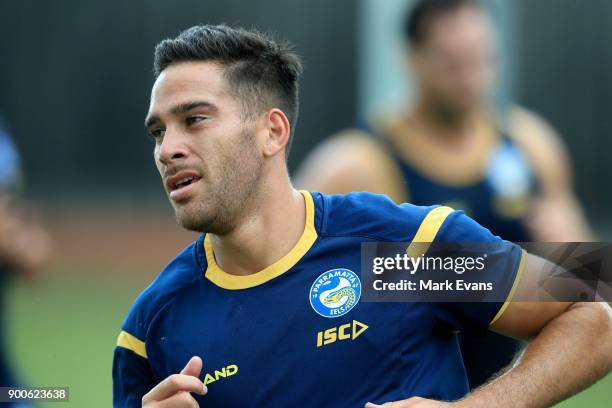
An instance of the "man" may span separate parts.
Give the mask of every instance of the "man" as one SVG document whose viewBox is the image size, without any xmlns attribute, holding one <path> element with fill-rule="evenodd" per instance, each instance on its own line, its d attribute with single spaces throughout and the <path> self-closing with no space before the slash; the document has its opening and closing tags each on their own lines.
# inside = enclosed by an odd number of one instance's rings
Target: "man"
<svg viewBox="0 0 612 408">
<path fill-rule="evenodd" d="M 491 89 L 496 80 L 495 32 L 487 10 L 476 0 L 418 0 L 408 12 L 404 23 L 405 44 L 416 87 L 416 97 L 409 109 L 402 109 L 340 133 L 322 145 L 307 159 L 296 177 L 296 184 L 303 188 L 326 193 L 345 193 L 353 191 L 368 191 L 386 194 L 398 203 L 406 201 L 419 205 L 444 204 L 462 210 L 493 233 L 513 242 L 534 241 L 588 241 L 593 239 L 580 205 L 571 188 L 569 162 L 557 136 L 550 126 L 534 114 L 522 108 L 513 107 L 505 119 L 498 122 L 489 105 Z M 477 387 L 510 362 L 519 348 L 519 343 L 489 332 L 484 338 L 462 335 L 462 349 L 471 386 Z"/>
<path fill-rule="evenodd" d="M 5 323 L 5 307 L 7 291 L 12 278 L 18 273 L 31 280 L 34 273 L 41 268 L 48 256 L 49 248 L 48 238 L 42 228 L 20 210 L 16 201 L 22 182 L 21 160 L 16 148 L 6 128 L 0 121 L 0 385 L 6 387 L 22 384 L 14 370 L 13 363 L 8 355 L 6 343 L 7 338 Z M 27 407 L 31 404 L 6 404 L 11 407 Z"/>
<path fill-rule="evenodd" d="M 42 267 L 49 255 L 50 246 L 48 236 L 41 226 L 25 211 L 19 197 L 23 183 L 23 179 L 20 156 L 14 143 L 4 125 L 0 119 L 0 268 L 3 272 L 2 279 L 7 279 L 12 272 L 19 272 L 28 279 L 32 279 L 34 273 Z"/>
<path fill-rule="evenodd" d="M 359 275 L 362 242 L 391 241 L 454 242 L 462 238 L 497 244 L 508 270 L 485 272 L 506 293 L 528 291 L 535 285 L 532 272 L 542 264 L 513 245 L 494 236 L 460 212 L 443 207 L 398 206 L 384 196 L 365 193 L 336 196 L 296 191 L 289 180 L 286 159 L 297 116 L 299 58 L 287 47 L 256 32 L 222 26 L 197 26 L 159 44 L 155 50 L 155 81 L 145 125 L 155 142 L 154 158 L 178 221 L 185 228 L 206 233 L 179 254 L 138 298 L 125 319 L 115 350 L 113 368 L 115 406 L 175 407 L 316 406 L 362 406 L 415 397 L 397 406 L 501 406 L 547 406 L 578 391 L 608 372 L 612 366 L 612 323 L 608 306 L 596 303 L 395 303 L 359 302 L 361 291 Z M 454 330 L 485 330 L 493 319 L 492 329 L 518 337 L 534 339 L 519 363 L 499 379 L 464 399 L 468 389 Z"/>
<path fill-rule="evenodd" d="M 408 201 L 419 204 L 450 203 L 464 210 L 495 233 L 513 241 L 588 241 L 592 236 L 571 186 L 569 163 L 559 139 L 550 126 L 534 114 L 522 108 L 513 107 L 503 120 L 498 120 L 489 105 L 491 89 L 496 82 L 497 68 L 496 34 L 486 9 L 476 0 L 418 0 L 408 12 L 404 24 L 406 59 L 411 68 L 417 94 L 408 110 L 403 108 L 354 129 L 348 129 L 322 146 L 303 167 L 297 179 L 304 186 L 336 193 L 365 190 L 387 194 L 398 203 Z"/>
</svg>

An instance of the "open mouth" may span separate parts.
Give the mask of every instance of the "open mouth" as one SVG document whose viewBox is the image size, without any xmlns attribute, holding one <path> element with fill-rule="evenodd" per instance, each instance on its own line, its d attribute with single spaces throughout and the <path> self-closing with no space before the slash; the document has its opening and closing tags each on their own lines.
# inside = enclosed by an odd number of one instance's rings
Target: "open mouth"
<svg viewBox="0 0 612 408">
<path fill-rule="evenodd" d="M 199 177 L 195 176 L 189 176 L 181 179 L 175 183 L 174 183 L 172 191 L 179 190 L 196 182 L 200 179 Z"/>
<path fill-rule="evenodd" d="M 202 178 L 194 174 L 182 174 L 180 173 L 172 177 L 167 180 L 167 186 L 170 193 L 170 197 L 175 200 L 183 197 L 183 196 Z"/>
</svg>

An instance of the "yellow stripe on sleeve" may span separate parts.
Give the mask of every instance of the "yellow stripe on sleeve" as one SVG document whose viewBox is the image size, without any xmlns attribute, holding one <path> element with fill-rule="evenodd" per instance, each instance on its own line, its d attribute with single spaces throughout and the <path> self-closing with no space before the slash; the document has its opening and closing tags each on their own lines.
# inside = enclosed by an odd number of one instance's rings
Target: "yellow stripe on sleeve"
<svg viewBox="0 0 612 408">
<path fill-rule="evenodd" d="M 497 313 L 494 317 L 489 324 L 489 326 L 495 323 L 502 315 L 505 311 L 509 305 L 518 287 L 522 277 L 525 267 L 527 257 L 527 253 L 523 248 L 522 250 L 521 259 L 518 268 L 513 284 L 509 293 L 504 303 Z"/>
<path fill-rule="evenodd" d="M 452 208 L 445 206 L 436 207 L 427 214 L 421 223 L 411 243 L 406 250 L 407 254 L 412 257 L 416 257 L 426 253 L 442 225 L 448 216 L 454 211 Z"/>
<path fill-rule="evenodd" d="M 132 351 L 143 358 L 147 358 L 147 354 L 146 350 L 145 343 L 129 333 L 125 331 L 121 331 L 118 337 L 117 342 L 117 346 L 122 347 L 128 349 Z"/>
</svg>

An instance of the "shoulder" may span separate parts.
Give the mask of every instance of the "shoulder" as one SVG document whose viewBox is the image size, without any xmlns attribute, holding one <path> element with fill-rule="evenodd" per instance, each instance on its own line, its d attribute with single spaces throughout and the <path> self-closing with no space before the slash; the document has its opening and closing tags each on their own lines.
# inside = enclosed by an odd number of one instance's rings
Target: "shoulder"
<svg viewBox="0 0 612 408">
<path fill-rule="evenodd" d="M 406 195 L 401 187 L 403 183 L 401 171 L 385 146 L 370 132 L 364 129 L 354 128 L 348 128 L 332 135 L 315 149 L 301 165 L 296 177 L 296 184 L 302 188 L 330 193 L 347 193 L 353 191 L 367 190 L 389 195 L 398 202 L 405 201 Z"/>
<path fill-rule="evenodd" d="M 399 242 L 417 240 L 423 242 L 439 241 L 444 242 L 488 242 L 499 241 L 502 239 L 495 236 L 486 228 L 482 226 L 461 211 L 456 211 L 449 207 L 441 206 L 418 206 L 406 203 L 400 205 L 396 204 L 386 196 L 365 192 L 357 192 L 344 195 L 321 195 L 324 211 L 321 227 L 321 236 L 356 236 L 374 239 Z"/>
<path fill-rule="evenodd" d="M 363 192 L 356 192 L 343 195 L 322 195 L 324 206 L 324 216 L 321 235 L 358 236 L 393 241 L 403 241 L 410 240 L 428 213 L 436 207 L 417 206 L 406 203 L 398 205 L 385 195 Z"/>
<path fill-rule="evenodd" d="M 0 123 L 0 190 L 13 187 L 20 181 L 21 175 L 21 162 L 19 154 L 15 145 L 8 132 L 3 129 Z"/>
<path fill-rule="evenodd" d="M 375 138 L 371 132 L 366 129 L 356 128 L 347 128 L 333 134 L 316 148 L 313 152 L 313 157 L 330 160 L 336 158 L 332 153 L 340 152 L 347 153 L 380 154 L 385 154 L 384 148 L 381 145 Z M 360 160 L 365 158 L 359 155 L 354 157 L 354 160 Z M 349 158 L 349 155 L 346 155 L 346 162 Z"/>
<path fill-rule="evenodd" d="M 561 139 L 557 131 L 542 117 L 536 113 L 526 108 L 517 105 L 513 105 L 510 110 L 509 119 L 509 128 L 511 137 L 532 153 L 536 153 L 541 150 L 552 151 L 554 153 L 563 148 Z"/>
<path fill-rule="evenodd" d="M 438 231 L 432 241 L 444 243 L 494 243 L 504 241 L 498 236 L 493 235 L 490 230 L 480 224 L 465 214 L 463 211 L 458 210 L 449 212 L 444 220 L 440 224 Z"/>
<path fill-rule="evenodd" d="M 156 278 L 137 298 L 131 307 L 123 323 L 122 329 L 144 342 L 148 328 L 152 321 L 160 310 L 166 305 L 182 290 L 189 287 L 203 276 L 202 261 L 202 251 L 197 249 L 202 243 L 203 236 L 182 250 L 162 271 Z"/>
<path fill-rule="evenodd" d="M 314 149 L 302 166 L 302 170 L 312 170 L 313 167 L 318 168 L 324 167 L 326 172 L 345 173 L 357 171 L 365 173 L 368 168 L 376 168 L 387 159 L 387 154 L 385 150 L 372 134 L 363 129 L 353 128 L 347 128 L 332 135 Z"/>
</svg>

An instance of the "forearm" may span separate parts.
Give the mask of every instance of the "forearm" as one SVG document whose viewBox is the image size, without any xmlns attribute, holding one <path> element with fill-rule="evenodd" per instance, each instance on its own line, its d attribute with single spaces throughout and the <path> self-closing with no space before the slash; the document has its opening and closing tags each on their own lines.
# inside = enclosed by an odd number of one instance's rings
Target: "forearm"
<svg viewBox="0 0 612 408">
<path fill-rule="evenodd" d="M 547 407 L 572 395 L 589 386 L 612 370 L 612 315 L 609 307 L 605 304 L 589 303 L 576 303 L 569 307 L 567 311 L 548 323 L 528 346 L 513 368 L 457 403 L 460 407 Z"/>
</svg>

